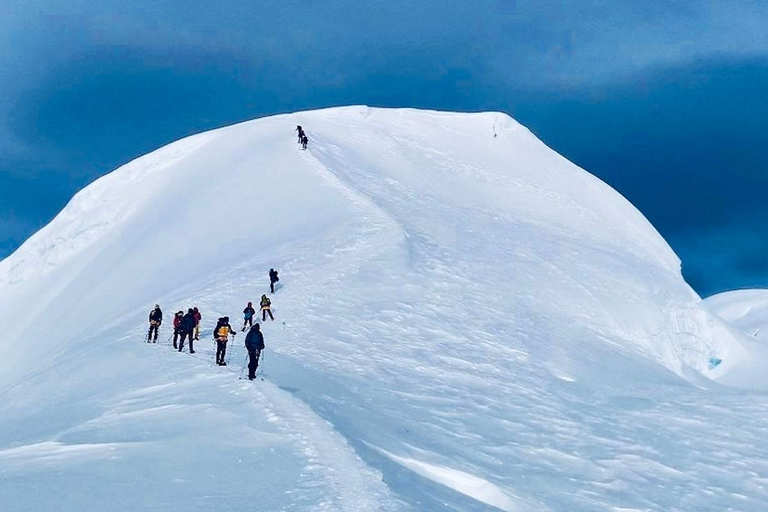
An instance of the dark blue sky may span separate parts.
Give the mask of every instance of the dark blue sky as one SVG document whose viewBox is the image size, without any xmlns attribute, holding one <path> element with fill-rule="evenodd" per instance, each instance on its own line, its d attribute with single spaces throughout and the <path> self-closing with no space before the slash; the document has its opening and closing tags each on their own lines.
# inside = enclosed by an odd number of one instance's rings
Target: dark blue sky
<svg viewBox="0 0 768 512">
<path fill-rule="evenodd" d="M 185 135 L 271 113 L 344 104 L 362 104 L 462 110 L 501 110 L 512 114 L 556 150 L 617 188 L 646 214 L 682 257 L 685 276 L 702 295 L 730 288 L 768 286 L 767 235 L 768 206 L 763 199 L 768 188 L 768 7 L 761 1 L 667 2 L 587 0 L 571 1 L 280 1 L 146 1 L 27 0 L 0 4 L 0 255 L 6 255 L 60 210 L 72 194 L 97 177 L 146 152 Z"/>
</svg>

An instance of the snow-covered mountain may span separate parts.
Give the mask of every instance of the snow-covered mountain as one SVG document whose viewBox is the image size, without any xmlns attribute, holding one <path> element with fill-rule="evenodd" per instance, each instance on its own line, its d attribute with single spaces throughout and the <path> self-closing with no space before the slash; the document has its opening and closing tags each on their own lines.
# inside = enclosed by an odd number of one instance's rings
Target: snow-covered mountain
<svg viewBox="0 0 768 512">
<path fill-rule="evenodd" d="M 679 260 L 644 217 L 611 188 L 556 154 L 508 116 L 496 113 L 464 114 L 348 107 L 265 118 L 183 139 L 127 164 L 81 191 L 56 219 L 0 264 L 0 323 L 6 327 L 0 346 L 0 497 L 11 510 L 657 510 L 760 510 L 768 507 L 764 439 L 767 399 L 761 392 L 738 390 L 729 386 L 761 387 L 754 362 L 764 360 L 756 342 L 712 313 L 682 279 Z M 245 354 L 238 336 L 227 368 L 213 366 L 211 331 L 217 317 L 227 315 L 238 321 L 245 304 L 266 293 L 268 268 L 278 268 L 282 286 L 272 298 L 276 320 L 265 324 L 264 381 L 237 380 Z M 168 349 L 171 314 L 193 305 L 203 312 L 203 335 L 194 358 Z M 159 345 L 144 344 L 148 311 L 159 302 L 167 315 Z M 299 150 L 293 128 L 303 125 L 310 139 L 308 151 Z"/>
</svg>

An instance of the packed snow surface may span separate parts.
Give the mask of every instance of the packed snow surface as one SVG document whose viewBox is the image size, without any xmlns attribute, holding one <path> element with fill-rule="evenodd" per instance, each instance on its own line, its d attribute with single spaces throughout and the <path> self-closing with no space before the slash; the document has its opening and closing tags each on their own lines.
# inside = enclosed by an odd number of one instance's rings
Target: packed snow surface
<svg viewBox="0 0 768 512">
<path fill-rule="evenodd" d="M 463 114 L 347 107 L 266 118 L 186 138 L 131 162 L 81 191 L 56 219 L 0 264 L 0 405 L 0 494 L 4 510 L 324 510 L 687 511 L 764 510 L 768 505 L 768 400 L 763 392 L 761 348 L 755 340 L 710 311 L 682 279 L 679 259 L 642 215 L 610 187 L 556 154 L 508 116 L 495 113 Z M 214 367 L 211 332 L 217 318 L 227 314 L 237 326 L 246 303 L 267 292 L 267 269 L 280 270 L 280 287 L 272 298 L 276 320 L 265 322 L 264 380 L 238 380 L 245 353 L 241 334 L 230 345 L 230 366 Z M 203 330 L 194 356 L 169 349 L 172 312 L 194 306 L 201 309 Z M 144 344 L 149 310 L 158 302 L 165 311 L 159 344 Z M 294 128 L 301 124 L 310 138 L 308 151 L 298 148 Z"/>
</svg>

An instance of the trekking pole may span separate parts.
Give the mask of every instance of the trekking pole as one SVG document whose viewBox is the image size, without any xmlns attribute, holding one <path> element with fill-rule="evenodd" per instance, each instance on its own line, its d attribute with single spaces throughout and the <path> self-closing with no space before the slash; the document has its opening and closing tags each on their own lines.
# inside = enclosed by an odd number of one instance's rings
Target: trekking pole
<svg viewBox="0 0 768 512">
<path fill-rule="evenodd" d="M 261 374 L 263 380 L 264 374 L 264 363 L 265 353 L 265 349 L 262 349 L 260 355 L 260 362 L 259 366 L 261 369 Z"/>
</svg>

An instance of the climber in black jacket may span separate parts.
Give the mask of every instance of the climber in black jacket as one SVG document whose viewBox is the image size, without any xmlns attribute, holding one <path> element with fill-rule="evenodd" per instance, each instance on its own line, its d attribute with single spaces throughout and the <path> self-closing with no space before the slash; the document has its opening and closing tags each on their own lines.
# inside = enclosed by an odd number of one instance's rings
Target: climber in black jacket
<svg viewBox="0 0 768 512">
<path fill-rule="evenodd" d="M 258 322 L 249 330 L 245 340 L 245 346 L 248 352 L 249 358 L 248 368 L 249 372 L 248 376 L 249 380 L 254 380 L 258 366 L 261 351 L 265 348 L 263 335 Z"/>
<path fill-rule="evenodd" d="M 189 338 L 189 354 L 195 354 L 193 347 L 194 331 L 197 321 L 195 317 L 194 310 L 190 308 L 182 319 L 180 324 L 181 338 L 178 351 L 182 352 L 184 347 L 185 339 Z"/>
</svg>

